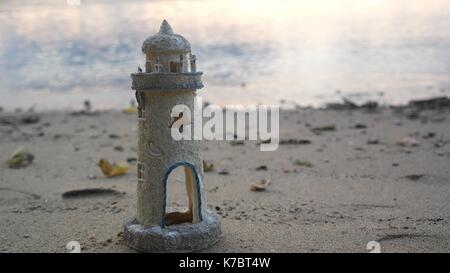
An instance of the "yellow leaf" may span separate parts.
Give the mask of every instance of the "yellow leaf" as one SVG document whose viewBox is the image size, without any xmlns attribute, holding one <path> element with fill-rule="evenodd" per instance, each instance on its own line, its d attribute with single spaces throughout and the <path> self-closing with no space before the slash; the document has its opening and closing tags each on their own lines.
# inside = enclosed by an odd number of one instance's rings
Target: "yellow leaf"
<svg viewBox="0 0 450 273">
<path fill-rule="evenodd" d="M 101 158 L 98 164 L 98 165 L 104 174 L 108 177 L 110 177 L 119 176 L 127 173 L 129 169 L 129 165 L 125 162 L 110 163 L 110 162 L 105 159 Z"/>
<path fill-rule="evenodd" d="M 34 155 L 27 151 L 27 149 L 23 147 L 21 147 L 14 151 L 9 160 L 7 162 L 10 168 L 18 168 L 25 167 L 29 165 L 33 162 L 34 158 Z"/>
<path fill-rule="evenodd" d="M 210 163 L 204 160 L 203 159 L 203 164 L 204 172 L 209 172 L 213 170 L 215 169 L 213 168 L 215 168 L 213 163 Z"/>
<path fill-rule="evenodd" d="M 133 106 L 130 106 L 126 108 L 123 110 L 124 113 L 129 114 L 133 114 L 137 112 L 137 107 Z"/>
</svg>

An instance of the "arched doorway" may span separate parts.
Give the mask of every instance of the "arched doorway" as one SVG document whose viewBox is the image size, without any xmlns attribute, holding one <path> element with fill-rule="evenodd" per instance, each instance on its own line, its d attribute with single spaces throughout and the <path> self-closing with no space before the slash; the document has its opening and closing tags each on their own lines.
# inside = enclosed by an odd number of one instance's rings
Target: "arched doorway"
<svg viewBox="0 0 450 273">
<path fill-rule="evenodd" d="M 170 225 L 179 224 L 187 222 L 193 223 L 197 223 L 202 221 L 201 201 L 200 184 L 200 178 L 196 169 L 194 165 L 188 162 L 182 161 L 184 162 L 178 162 L 170 166 L 166 172 L 163 179 L 164 191 L 164 203 L 163 212 L 162 227 Z M 185 181 L 186 189 L 188 197 L 188 210 L 184 212 L 177 211 L 173 212 L 167 213 L 167 184 L 169 176 L 177 167 L 183 167 L 185 175 Z"/>
</svg>

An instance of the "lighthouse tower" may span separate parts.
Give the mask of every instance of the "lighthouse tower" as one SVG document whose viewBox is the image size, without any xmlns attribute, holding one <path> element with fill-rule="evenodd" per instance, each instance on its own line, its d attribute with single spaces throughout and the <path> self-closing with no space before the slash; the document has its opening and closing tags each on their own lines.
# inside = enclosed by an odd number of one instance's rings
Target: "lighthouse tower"
<svg viewBox="0 0 450 273">
<path fill-rule="evenodd" d="M 206 209 L 203 193 L 203 178 L 202 149 L 200 140 L 176 140 L 172 138 L 172 127 L 176 120 L 182 117 L 183 113 L 173 117 L 173 108 L 177 105 L 185 105 L 194 113 L 196 90 L 203 87 L 201 79 L 202 72 L 197 72 L 195 55 L 191 54 L 190 43 L 182 36 L 174 33 L 168 22 L 164 20 L 161 25 L 159 32 L 146 39 L 141 47 L 146 56 L 145 72 L 131 73 L 132 89 L 136 90 L 136 97 L 138 104 L 138 118 L 137 213 L 136 217 L 125 223 L 125 239 L 130 246 L 141 251 L 171 252 L 184 251 L 193 251 L 207 247 L 217 242 L 221 233 L 220 223 L 217 216 Z M 170 173 L 176 168 L 180 166 L 184 167 L 186 189 L 188 197 L 187 210 L 171 212 L 167 205 L 167 180 Z M 194 125 L 186 128 L 180 127 L 179 130 L 193 130 Z"/>
</svg>

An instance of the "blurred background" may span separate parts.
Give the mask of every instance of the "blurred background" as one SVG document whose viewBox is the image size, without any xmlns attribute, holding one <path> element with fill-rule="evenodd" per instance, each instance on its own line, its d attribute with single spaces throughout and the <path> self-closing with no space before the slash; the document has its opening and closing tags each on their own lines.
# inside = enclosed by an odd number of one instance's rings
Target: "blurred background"
<svg viewBox="0 0 450 273">
<path fill-rule="evenodd" d="M 0 106 L 5 109 L 27 108 L 48 109 L 80 108 L 84 100 L 90 100 L 94 108 L 122 108 L 128 106 L 134 95 L 130 88 L 131 80 L 129 74 L 136 71 L 138 65 L 144 66 L 144 56 L 141 52 L 141 45 L 144 39 L 158 31 L 161 21 L 167 19 L 176 33 L 182 34 L 191 42 L 193 53 L 197 55 L 198 69 L 204 72 L 205 87 L 200 93 L 206 101 L 219 104 L 283 103 L 318 107 L 346 96 L 357 102 L 375 100 L 387 104 L 400 104 L 414 98 L 450 95 L 450 1 L 445 0 L 245 0 L 176 1 L 100 0 L 2 0 L 0 4 Z"/>
</svg>

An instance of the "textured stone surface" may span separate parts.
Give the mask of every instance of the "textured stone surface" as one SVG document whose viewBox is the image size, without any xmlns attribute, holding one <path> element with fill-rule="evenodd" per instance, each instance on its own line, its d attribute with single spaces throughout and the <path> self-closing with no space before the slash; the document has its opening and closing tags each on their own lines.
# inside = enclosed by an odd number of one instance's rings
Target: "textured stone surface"
<svg viewBox="0 0 450 273">
<path fill-rule="evenodd" d="M 161 54 L 180 53 L 187 53 L 191 51 L 191 47 L 189 42 L 182 36 L 174 33 L 170 25 L 164 20 L 160 28 L 159 32 L 151 36 L 145 40 L 142 46 L 142 52 L 145 53 L 149 53 L 149 52 Z"/>
<path fill-rule="evenodd" d="M 164 176 L 171 166 L 180 162 L 187 162 L 193 165 L 199 177 L 199 188 L 200 196 L 198 196 L 197 191 L 193 192 L 195 200 L 202 198 L 200 203 L 204 204 L 203 199 L 203 176 L 202 153 L 202 142 L 197 140 L 187 140 L 177 141 L 172 138 L 170 125 L 173 119 L 170 114 L 172 109 L 175 105 L 183 104 L 190 108 L 193 114 L 196 93 L 195 90 L 171 90 L 169 91 L 157 91 L 151 92 L 139 91 L 142 95 L 140 106 L 142 113 L 142 118 L 139 119 L 138 154 L 138 162 L 142 167 L 142 177 L 138 179 L 138 187 L 137 218 L 139 222 L 147 226 L 152 225 L 161 224 L 164 218 L 165 210 L 166 186 L 164 182 Z M 199 209 L 204 212 L 204 205 Z"/>
<path fill-rule="evenodd" d="M 203 88 L 203 84 L 201 80 L 201 72 L 195 73 L 131 73 L 132 83 L 132 87 L 133 89 L 146 91 L 153 90 L 185 89 L 198 89 Z"/>
<path fill-rule="evenodd" d="M 195 224 L 187 223 L 162 228 L 158 225 L 147 227 L 139 224 L 134 218 L 124 224 L 124 238 L 129 246 L 137 250 L 147 252 L 188 252 L 197 251 L 208 247 L 216 243 L 219 239 L 221 235 L 221 228 L 219 220 L 216 214 L 206 211 L 203 221 Z"/>
<path fill-rule="evenodd" d="M 196 89 L 204 87 L 201 81 L 202 72 L 186 73 L 187 59 L 185 55 L 177 56 L 174 52 L 190 53 L 190 45 L 183 37 L 175 33 L 164 19 L 159 33 L 155 34 L 144 42 L 143 51 L 147 54 L 146 65 L 146 71 L 152 67 L 152 61 L 155 66 L 161 66 L 163 73 L 159 70 L 155 70 L 156 73 L 131 73 L 132 83 L 132 89 L 136 89 L 136 98 L 138 102 L 138 154 L 137 171 L 138 175 L 137 196 L 137 213 L 135 219 L 125 224 L 125 238 L 129 245 L 137 250 L 148 251 L 168 252 L 175 251 L 193 251 L 210 246 L 217 241 L 221 233 L 219 218 L 206 211 L 203 192 L 202 141 L 186 139 L 178 141 L 172 137 L 172 130 L 180 130 L 172 127 L 175 117 L 179 119 L 181 113 L 171 113 L 175 106 L 182 105 L 189 108 L 191 115 L 198 109 L 195 105 Z M 189 205 L 188 215 L 192 215 L 192 219 L 184 219 L 177 224 L 166 226 L 166 219 L 167 179 L 174 168 L 184 167 L 186 177 L 185 181 Z M 183 132 L 191 131 L 191 137 L 194 133 L 191 119 L 186 112 L 182 119 L 191 120 L 191 125 L 183 124 Z M 182 71 L 175 69 L 171 69 L 174 64 L 180 65 Z M 192 60 L 195 68 L 195 56 Z"/>
</svg>

